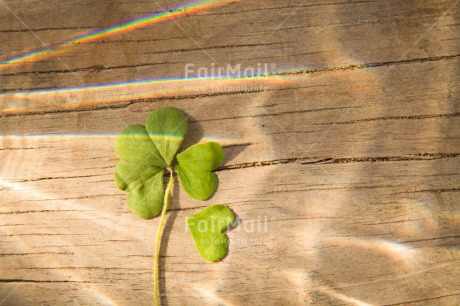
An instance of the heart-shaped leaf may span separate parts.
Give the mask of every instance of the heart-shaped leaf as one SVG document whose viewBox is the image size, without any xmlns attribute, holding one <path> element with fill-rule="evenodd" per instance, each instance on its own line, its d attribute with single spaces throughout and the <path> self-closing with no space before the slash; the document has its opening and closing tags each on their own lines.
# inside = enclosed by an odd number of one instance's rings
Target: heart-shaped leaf
<svg viewBox="0 0 460 306">
<path fill-rule="evenodd" d="M 123 161 L 117 165 L 115 172 L 115 182 L 118 188 L 128 192 L 127 199 L 128 206 L 134 214 L 144 219 L 151 219 L 160 213 L 163 203 L 163 168 L 151 166 L 147 166 L 142 164 L 130 164 Z"/>
<path fill-rule="evenodd" d="M 125 127 L 122 131 L 116 138 L 115 143 L 115 150 L 118 156 L 127 163 L 134 164 L 142 164 L 163 167 L 167 166 L 163 160 L 160 153 L 157 148 L 151 140 L 150 136 L 144 126 L 137 124 Z"/>
<path fill-rule="evenodd" d="M 231 210 L 227 206 L 218 204 L 206 208 L 191 216 L 187 217 L 187 222 L 197 248 L 200 254 L 203 258 L 213 262 L 221 260 L 228 252 L 229 241 L 227 235 L 223 233 L 234 221 L 234 216 Z"/>
<path fill-rule="evenodd" d="M 128 206 L 133 213 L 144 219 L 150 219 L 160 214 L 163 204 L 163 169 L 159 173 L 153 176 L 149 179 L 136 186 L 128 192 L 127 199 Z"/>
<path fill-rule="evenodd" d="M 159 167 L 146 165 L 141 163 L 137 164 L 133 164 L 122 161 L 117 164 L 115 171 L 115 184 L 119 189 L 124 191 L 128 191 L 137 185 L 147 180 L 158 173 L 163 172 L 163 168 Z"/>
<path fill-rule="evenodd" d="M 146 120 L 146 128 L 153 143 L 161 155 L 163 160 L 168 167 L 171 163 L 175 155 L 181 144 L 188 127 L 188 123 L 184 113 L 176 108 L 160 108 L 150 113 Z"/>
<path fill-rule="evenodd" d="M 187 193 L 192 197 L 199 200 L 206 200 L 214 193 L 217 186 L 217 179 L 215 174 L 210 171 L 217 169 L 223 160 L 223 150 L 219 143 L 211 142 L 206 142 L 208 143 L 195 144 L 176 156 L 176 161 L 174 165 L 176 171 L 181 185 Z"/>
</svg>

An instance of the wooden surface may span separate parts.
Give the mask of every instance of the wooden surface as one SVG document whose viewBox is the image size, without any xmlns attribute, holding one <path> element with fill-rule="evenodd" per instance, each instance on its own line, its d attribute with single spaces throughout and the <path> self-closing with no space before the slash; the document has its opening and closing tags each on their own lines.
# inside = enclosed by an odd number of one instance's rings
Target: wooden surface
<svg viewBox="0 0 460 306">
<path fill-rule="evenodd" d="M 366 1 L 314 0 L 214 1 L 191 6 L 185 1 L 17 1 L 1 0 L 0 5 L 0 163 L 0 305 L 151 305 L 153 298 L 153 247 L 158 220 L 142 221 L 131 214 L 125 205 L 125 194 L 114 187 L 113 172 L 117 159 L 113 150 L 114 136 L 127 124 L 142 123 L 149 111 L 170 105 L 184 110 L 190 118 L 189 142 L 214 140 L 224 145 L 225 163 L 218 171 L 219 189 L 209 202 L 192 201 L 176 183 L 160 258 L 163 305 L 460 305 L 460 210 L 459 206 L 460 158 L 460 1 L 451 0 Z M 207 263 L 198 256 L 183 218 L 212 203 L 227 204 L 243 222 L 228 234 L 232 242 L 228 256 L 221 263 Z M 167 77 L 183 78 L 187 62 L 196 68 L 240 64 L 242 68 L 268 64 L 269 77 L 221 79 L 163 79 Z M 165 11 L 167 16 L 129 26 L 126 21 Z M 101 29 L 109 29 L 105 34 L 85 35 Z M 179 14 L 173 9 L 186 6 Z"/>
</svg>

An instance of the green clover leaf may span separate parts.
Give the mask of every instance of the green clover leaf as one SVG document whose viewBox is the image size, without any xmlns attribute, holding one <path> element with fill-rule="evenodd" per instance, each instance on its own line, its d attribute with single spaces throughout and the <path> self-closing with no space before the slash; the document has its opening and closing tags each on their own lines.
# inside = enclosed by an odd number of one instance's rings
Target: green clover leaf
<svg viewBox="0 0 460 306">
<path fill-rule="evenodd" d="M 128 192 L 127 199 L 128 206 L 135 215 L 145 219 L 150 219 L 160 214 L 163 204 L 164 196 L 163 179 L 164 169 L 169 167 L 182 141 L 187 129 L 187 120 L 183 112 L 174 108 L 160 108 L 150 113 L 146 120 L 146 127 L 137 124 L 126 127 L 117 137 L 115 143 L 115 151 L 122 161 L 115 167 L 115 183 L 118 188 Z"/>
<path fill-rule="evenodd" d="M 146 128 L 154 145 L 159 152 L 165 165 L 169 166 L 171 163 L 182 142 L 188 127 L 188 122 L 183 112 L 174 108 L 160 108 L 150 113 L 146 120 Z"/>
<path fill-rule="evenodd" d="M 192 197 L 199 200 L 207 200 L 214 192 L 217 186 L 217 179 L 215 174 L 210 171 L 217 169 L 222 162 L 223 158 L 223 152 L 222 148 L 218 143 L 211 142 L 194 145 L 177 155 L 174 167 L 177 173 L 181 185 L 187 193 Z"/>
<path fill-rule="evenodd" d="M 118 188 L 127 192 L 127 205 L 135 215 L 145 219 L 150 219 L 160 214 L 163 204 L 164 196 L 163 179 L 164 171 L 173 165 L 178 175 L 181 186 L 191 197 L 201 200 L 207 199 L 214 193 L 217 186 L 216 174 L 210 172 L 219 166 L 223 159 L 223 150 L 219 144 L 213 142 L 197 144 L 175 156 L 182 142 L 188 126 L 186 117 L 182 111 L 174 108 L 161 108 L 149 113 L 144 126 L 136 124 L 126 127 L 117 137 L 115 143 L 115 151 L 122 161 L 115 167 L 115 183 Z"/>
<path fill-rule="evenodd" d="M 187 223 L 192 234 L 196 246 L 201 256 L 206 259 L 213 262 L 221 260 L 228 252 L 229 241 L 227 235 L 223 233 L 234 221 L 234 216 L 231 210 L 227 206 L 218 204 L 206 208 L 191 216 L 187 217 Z"/>
<path fill-rule="evenodd" d="M 115 182 L 118 188 L 128 192 L 127 199 L 128 206 L 133 213 L 141 218 L 148 219 L 152 218 L 160 213 L 161 211 L 163 200 L 163 176 L 164 172 L 163 168 L 141 164 L 130 164 L 122 160 L 116 167 L 115 172 Z"/>
</svg>

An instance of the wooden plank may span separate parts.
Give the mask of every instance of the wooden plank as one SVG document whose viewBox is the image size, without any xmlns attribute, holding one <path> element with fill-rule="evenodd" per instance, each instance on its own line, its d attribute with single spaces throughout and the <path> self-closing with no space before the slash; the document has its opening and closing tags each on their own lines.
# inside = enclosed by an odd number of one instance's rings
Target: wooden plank
<svg viewBox="0 0 460 306">
<path fill-rule="evenodd" d="M 459 241 L 457 222 L 458 184 L 460 174 L 452 169 L 458 168 L 459 157 L 436 161 L 364 162 L 306 165 L 296 163 L 219 171 L 219 191 L 211 202 L 228 204 L 242 220 L 241 226 L 228 233 L 233 242 L 229 256 L 221 264 L 207 264 L 197 254 L 185 228 L 184 217 L 196 211 L 203 203 L 192 201 L 175 185 L 173 210 L 169 215 L 167 230 L 168 243 L 163 250 L 162 268 L 167 302 L 172 304 L 193 303 L 214 304 L 218 302 L 234 304 L 258 303 L 275 304 L 286 303 L 299 305 L 316 300 L 323 303 L 330 301 L 337 303 L 346 296 L 372 304 L 388 304 L 441 296 L 449 303 L 457 300 L 458 296 L 446 296 L 458 293 L 453 279 L 445 277 L 446 271 L 458 270 L 459 253 L 454 249 Z M 10 288 L 17 285 L 25 300 L 33 304 L 48 302 L 48 295 L 42 290 L 62 290 L 63 295 L 53 297 L 56 304 L 72 302 L 87 303 L 107 298 L 116 304 L 125 303 L 148 304 L 152 297 L 151 279 L 152 255 L 156 222 L 142 221 L 131 215 L 124 205 L 124 195 L 116 190 L 110 179 L 95 184 L 87 178 L 58 184 L 54 181 L 12 183 L 11 190 L 2 191 L 2 198 L 19 200 L 2 206 L 2 245 L 1 268 L 2 278 L 11 279 Z M 60 199 L 61 195 L 74 196 L 65 186 L 73 187 L 75 194 L 93 194 L 81 199 Z M 101 188 L 110 194 L 100 198 Z M 24 293 L 21 289 L 25 284 L 29 289 Z"/>
<path fill-rule="evenodd" d="M 114 136 L 127 124 L 141 123 L 150 110 L 170 105 L 184 110 L 190 118 L 189 142 L 216 140 L 225 146 L 225 165 L 218 170 L 219 190 L 208 203 L 192 200 L 175 184 L 161 255 L 161 285 L 164 305 L 375 305 L 455 305 L 460 303 L 458 276 L 460 268 L 459 186 L 460 177 L 459 100 L 458 0 L 425 1 L 341 1 L 222 1 L 184 11 L 185 15 L 132 30 L 126 28 L 93 40 L 69 41 L 76 36 L 171 7 L 189 5 L 184 1 L 109 1 L 4 1 L 0 3 L 0 61 L 51 43 L 68 42 L 64 52 L 46 58 L 27 56 L 23 62 L 0 64 L 0 305 L 150 305 L 153 299 L 153 251 L 158 220 L 140 221 L 127 210 L 125 195 L 113 185 L 113 169 L 118 160 L 113 149 Z M 231 239 L 230 253 L 221 263 L 209 264 L 198 256 L 183 219 L 211 202 L 230 206 L 242 222 L 228 234 Z M 273 74 L 265 78 L 242 79 L 160 80 L 166 76 L 183 76 L 186 63 L 206 67 L 240 63 L 244 68 L 267 62 Z M 102 83 L 114 83 L 109 86 L 93 86 Z M 83 87 L 62 90 L 70 85 Z"/>
<path fill-rule="evenodd" d="M 208 97 L 214 100 L 219 96 L 227 96 L 220 99 L 230 99 L 239 107 L 245 98 L 245 105 L 259 97 L 264 100 L 271 95 L 286 100 L 284 93 L 290 94 L 291 101 L 312 103 L 318 101 L 324 105 L 324 98 L 331 90 L 341 94 L 333 99 L 343 103 L 367 98 L 373 101 L 375 93 L 382 94 L 379 98 L 389 104 L 403 104 L 406 108 L 410 108 L 410 103 L 420 103 L 413 98 L 425 100 L 439 97 L 448 101 L 459 91 L 456 85 L 458 78 L 457 68 L 458 56 L 442 59 L 437 59 L 396 64 L 383 64 L 376 67 L 361 66 L 360 69 L 351 69 L 344 67 L 331 74 L 326 71 L 296 75 L 274 75 L 266 78 L 244 79 L 185 80 L 155 81 L 86 88 L 77 88 L 69 90 L 57 90 L 16 93 L 5 93 L 0 95 L 0 103 L 4 115 L 68 111 L 74 110 L 124 107 L 139 102 L 150 102 L 167 101 L 175 98 L 196 100 L 197 98 Z M 311 95 L 313 90 L 318 99 L 303 94 L 306 90 Z M 272 104 L 268 107 L 285 107 L 285 103 Z M 226 114 L 228 106 L 223 105 L 219 111 Z M 402 95 L 397 96 L 388 91 L 387 87 Z M 434 95 L 426 97 L 419 94 L 420 91 Z M 199 103 L 193 102 L 195 108 L 203 104 L 198 99 Z M 299 91 L 302 95 L 294 96 L 293 92 Z M 403 85 L 410 86 L 408 91 Z M 246 96 L 234 96 L 246 93 Z M 336 101 L 326 101 L 332 104 Z M 405 102 L 402 98 L 409 99 Z"/>
<path fill-rule="evenodd" d="M 91 176 L 95 179 L 111 172 L 117 160 L 113 148 L 114 136 L 127 124 L 142 123 L 148 112 L 157 107 L 174 106 L 182 109 L 191 117 L 190 142 L 200 140 L 204 135 L 206 140 L 216 140 L 225 146 L 225 166 L 289 159 L 299 159 L 310 161 L 332 158 L 379 159 L 435 159 L 458 155 L 460 145 L 457 132 L 460 124 L 458 104 L 455 100 L 459 93 L 458 88 L 459 75 L 455 73 L 458 59 L 447 60 L 394 66 L 323 73 L 310 75 L 289 76 L 282 88 L 275 88 L 271 91 L 184 99 L 171 99 L 152 102 L 139 102 L 122 108 L 104 109 L 92 111 L 10 116 L 2 118 L 0 156 L 5 161 L 2 172 L 3 178 L 13 180 L 36 180 L 40 179 Z M 27 166 L 21 166 L 22 160 L 27 160 Z"/>
<path fill-rule="evenodd" d="M 376 1 L 316 1 L 307 3 L 299 0 L 281 4 L 275 1 L 266 1 L 262 4 L 248 1 L 234 1 L 229 5 L 214 7 L 202 6 L 195 15 L 156 23 L 146 28 L 130 31 L 114 31 L 113 35 L 96 40 L 77 42 L 72 46 L 65 45 L 64 52 L 44 60 L 39 57 L 26 57 L 26 65 L 12 64 L 2 65 L 0 73 L 0 90 L 12 91 L 75 86 L 87 86 L 105 83 L 116 83 L 148 78 L 185 77 L 185 64 L 190 63 L 195 64 L 195 72 L 200 67 L 211 69 L 211 63 L 216 67 L 240 64 L 245 68 L 267 63 L 269 72 L 281 70 L 333 67 L 458 55 L 458 25 L 454 17 L 458 10 L 455 1 L 406 1 L 402 3 L 396 0 Z M 54 1 L 43 3 L 33 3 L 38 7 L 32 12 L 22 7 L 26 4 L 7 2 L 11 10 L 2 10 L 0 20 L 12 21 L 3 25 L 16 30 L 0 32 L 4 59 L 48 45 L 70 40 L 88 30 L 107 27 L 141 16 L 148 12 L 157 12 L 169 7 L 175 7 L 176 3 L 157 2 L 153 3 L 140 1 L 129 5 L 125 2 L 115 4 L 87 2 L 86 10 L 84 3 Z M 100 19 L 88 18 L 94 10 L 106 12 Z M 12 12 L 18 12 L 18 16 L 26 25 L 19 22 Z M 73 12 L 70 18 L 65 17 L 69 11 Z M 179 6 L 187 3 L 177 2 Z M 50 6 L 57 9 L 49 10 Z"/>
</svg>

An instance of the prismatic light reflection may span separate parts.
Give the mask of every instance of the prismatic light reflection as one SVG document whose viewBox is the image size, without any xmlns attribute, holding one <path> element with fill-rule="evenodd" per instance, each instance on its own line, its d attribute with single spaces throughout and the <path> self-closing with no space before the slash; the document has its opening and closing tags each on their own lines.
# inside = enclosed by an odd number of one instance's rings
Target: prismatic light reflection
<svg viewBox="0 0 460 306">
<path fill-rule="evenodd" d="M 296 67 L 272 71 L 267 75 L 242 76 L 238 75 L 211 76 L 203 77 L 199 76 L 193 77 L 173 76 L 142 79 L 128 81 L 69 87 L 15 91 L 0 93 L 0 111 L 4 114 L 11 114 L 29 112 L 46 111 L 52 109 L 73 109 L 81 107 L 118 103 L 129 103 L 138 101 L 143 102 L 165 97 L 174 97 L 195 96 L 226 93 L 243 93 L 260 92 L 272 90 L 274 85 L 284 85 L 300 78 L 307 78 L 313 73 L 325 71 L 322 67 Z M 361 69 L 359 75 L 360 79 L 366 79 L 371 78 L 372 73 L 366 69 Z"/>
<path fill-rule="evenodd" d="M 67 133 L 65 134 L 45 134 L 15 135 L 0 135 L 0 143 L 8 141 L 12 142 L 7 147 L 15 147 L 19 148 L 25 144 L 32 145 L 36 142 L 39 143 L 39 142 L 43 143 L 49 140 L 52 144 L 53 141 L 71 141 L 77 139 L 86 139 L 93 138 L 102 140 L 105 139 L 110 139 L 111 144 L 115 138 L 119 134 L 83 134 L 85 133 L 77 134 Z M 248 143 L 244 139 L 234 138 L 228 138 L 213 136 L 206 136 L 201 138 L 199 142 L 212 142 L 210 141 L 218 142 L 224 146 L 243 144 Z M 152 136 L 158 139 L 167 139 L 173 137 L 166 135 L 157 135 Z"/>
<path fill-rule="evenodd" d="M 157 23 L 182 17 L 211 9 L 212 8 L 223 6 L 231 2 L 236 2 L 241 0 L 227 0 L 217 1 L 203 1 L 196 3 L 183 6 L 158 13 L 158 12 L 153 13 L 134 19 L 120 23 L 116 25 L 82 34 L 64 41 L 26 52 L 0 61 L 0 70 L 5 69 L 14 65 L 33 62 L 52 57 L 63 53 L 73 46 L 86 43 L 108 37 L 114 35 L 127 32 Z"/>
<path fill-rule="evenodd" d="M 198 77 L 192 78 L 170 77 L 138 80 L 127 82 L 122 82 L 63 88 L 0 93 L 0 108 L 2 113 L 16 113 L 47 110 L 51 108 L 70 109 L 85 106 L 89 106 L 120 102 L 167 97 L 193 96 L 213 92 L 252 92 L 268 90 L 269 85 L 282 83 L 284 78 L 275 75 L 271 76 L 237 77 Z"/>
</svg>

